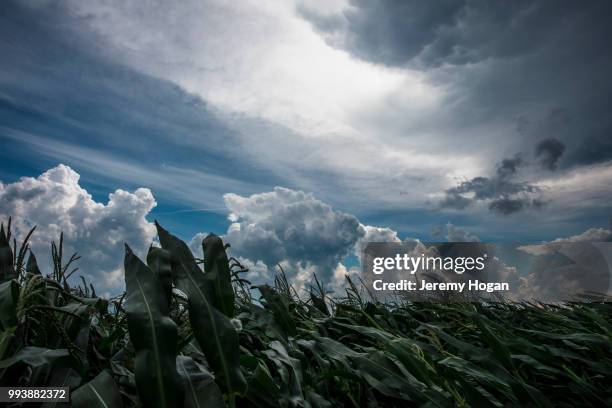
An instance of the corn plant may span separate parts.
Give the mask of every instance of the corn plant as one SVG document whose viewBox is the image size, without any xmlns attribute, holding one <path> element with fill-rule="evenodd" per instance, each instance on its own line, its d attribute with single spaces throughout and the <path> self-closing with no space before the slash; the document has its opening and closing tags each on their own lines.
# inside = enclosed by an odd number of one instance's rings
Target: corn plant
<svg viewBox="0 0 612 408">
<path fill-rule="evenodd" d="M 229 407 L 435 406 L 439 407 L 574 406 L 612 406 L 612 304 L 605 302 L 556 304 L 401 302 L 383 304 L 371 296 L 361 283 L 347 278 L 345 295 L 327 293 L 324 283 L 315 276 L 310 293 L 298 293 L 282 270 L 270 285 L 253 286 L 241 276 L 247 270 L 226 252 L 229 246 L 212 234 L 202 242 L 202 258 L 194 257 L 186 244 L 157 224 L 161 248 L 151 247 L 144 262 L 127 246 L 124 256 L 126 292 L 110 299 L 100 299 L 92 285 L 74 278 L 77 255 L 63 259 L 63 237 L 52 247 L 53 263 L 45 277 L 25 241 L 19 250 L 8 226 L 0 229 L 0 384 L 16 386 L 68 386 L 71 391 L 71 404 L 76 407 Z"/>
</svg>

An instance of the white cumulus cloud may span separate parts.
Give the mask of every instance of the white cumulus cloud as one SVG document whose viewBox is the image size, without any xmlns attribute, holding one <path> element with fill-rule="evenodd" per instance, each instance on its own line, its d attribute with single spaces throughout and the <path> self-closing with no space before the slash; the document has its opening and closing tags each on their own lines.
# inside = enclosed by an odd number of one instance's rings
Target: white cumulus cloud
<svg viewBox="0 0 612 408">
<path fill-rule="evenodd" d="M 50 243 L 59 239 L 60 233 L 64 231 L 64 252 L 67 256 L 76 251 L 82 258 L 77 265 L 81 270 L 76 273 L 91 279 L 95 287 L 102 293 L 120 289 L 123 285 L 123 244 L 128 243 L 137 253 L 142 254 L 156 234 L 154 225 L 146 220 L 146 216 L 157 204 L 150 189 L 140 188 L 132 192 L 119 189 L 109 195 L 107 203 L 97 202 L 79 183 L 79 174 L 67 166 L 61 164 L 36 177 L 24 177 L 15 182 L 6 184 L 0 183 L 0 219 L 7 221 L 9 216 L 13 216 L 13 228 L 18 238 L 23 238 L 29 229 L 36 225 L 37 229 L 32 238 L 31 245 L 43 272 L 49 272 L 51 267 L 50 256 Z"/>
<path fill-rule="evenodd" d="M 253 262 L 262 262 L 270 267 L 280 264 L 295 278 L 301 281 L 311 277 L 312 272 L 318 271 L 324 274 L 330 274 L 342 258 L 349 254 L 364 233 L 358 219 L 352 215 L 336 211 L 329 205 L 317 199 L 311 194 L 280 187 L 276 187 L 273 191 L 256 194 L 246 197 L 235 194 L 226 194 L 224 198 L 229 214 L 228 218 L 232 222 L 224 239 L 232 245 L 232 252 Z"/>
<path fill-rule="evenodd" d="M 256 194 L 247 197 L 231 193 L 224 195 L 224 201 L 229 213 L 228 218 L 231 223 L 224 237 L 225 241 L 231 244 L 230 254 L 234 255 L 251 270 L 247 278 L 256 283 L 270 282 L 279 265 L 297 288 L 303 288 L 310 284 L 315 273 L 326 283 L 337 289 L 344 280 L 342 260 L 346 257 L 358 254 L 362 243 L 368 241 L 399 242 L 398 233 L 388 228 L 375 227 L 363 224 L 353 215 L 338 211 L 309 193 L 276 186 L 273 191 Z M 191 246 L 195 254 L 201 253 L 199 246 L 204 234 L 198 234 L 192 239 Z M 353 269 L 350 274 L 354 274 L 357 269 Z"/>
</svg>

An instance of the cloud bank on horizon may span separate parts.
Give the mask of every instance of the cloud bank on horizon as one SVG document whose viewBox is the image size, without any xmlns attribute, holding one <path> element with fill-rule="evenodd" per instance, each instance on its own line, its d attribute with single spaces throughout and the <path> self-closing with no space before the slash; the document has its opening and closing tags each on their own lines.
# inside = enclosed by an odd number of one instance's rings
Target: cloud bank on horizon
<svg viewBox="0 0 612 408">
<path fill-rule="evenodd" d="M 226 235 L 261 276 L 278 262 L 305 278 L 316 268 L 342 271 L 342 261 L 365 236 L 386 239 L 453 237 L 489 240 L 548 240 L 609 226 L 612 194 L 612 114 L 610 110 L 612 55 L 606 41 L 612 34 L 610 2 L 519 1 L 495 4 L 482 0 L 440 2 L 343 0 L 247 1 L 238 5 L 217 0 L 188 0 L 180 3 L 123 1 L 4 1 L 0 18 L 0 178 L 3 182 L 0 212 L 41 224 L 40 246 L 65 229 L 83 256 L 97 259 L 96 269 L 118 275 L 114 251 L 123 239 L 143 248 L 152 240 L 150 219 L 157 216 L 186 239 L 207 228 Z M 106 229 L 110 232 L 99 255 L 88 241 Z M 44 210 L 44 202 L 57 203 Z"/>
<path fill-rule="evenodd" d="M 35 178 L 26 176 L 10 184 L 0 183 L 0 219 L 5 220 L 14 216 L 12 225 L 18 240 L 23 238 L 33 226 L 37 227 L 30 244 L 44 273 L 51 273 L 50 243 L 59 239 L 60 233 L 64 232 L 65 254 L 79 253 L 80 257 L 78 274 L 93 282 L 107 296 L 123 288 L 123 260 L 124 242 L 129 244 L 144 259 L 148 247 L 154 244 L 156 234 L 155 225 L 146 218 L 157 203 L 150 189 L 140 188 L 132 192 L 119 189 L 108 195 L 107 203 L 97 202 L 79 183 L 80 175 L 66 165 L 58 165 Z M 230 225 L 222 238 L 231 245 L 230 253 L 250 270 L 246 277 L 255 284 L 270 283 L 279 265 L 298 290 L 309 286 L 315 273 L 334 291 L 343 288 L 345 275 L 359 275 L 360 267 L 346 264 L 347 257 L 354 256 L 359 260 L 362 244 L 369 242 L 402 242 L 397 233 L 390 228 L 364 225 L 354 215 L 335 210 L 312 194 L 276 186 L 272 191 L 244 197 L 233 193 L 225 194 L 224 199 Z M 478 237 L 448 222 L 437 229 L 433 236 L 455 242 L 479 241 Z M 551 241 L 607 241 L 612 236 L 609 229 L 592 228 L 580 234 Z M 207 233 L 197 233 L 190 239 L 189 246 L 196 257 L 202 257 L 201 242 Z M 405 242 L 419 243 L 418 238 L 404 238 Z"/>
<path fill-rule="evenodd" d="M 146 218 L 157 204 L 150 189 L 140 188 L 132 192 L 119 189 L 109 194 L 107 203 L 97 202 L 79 183 L 80 175 L 67 165 L 59 165 L 36 177 L 24 177 L 15 182 L 7 184 L 0 183 L 0 220 L 6 221 L 13 216 L 12 227 L 18 239 L 23 239 L 33 226 L 37 228 L 30 242 L 32 250 L 38 257 L 41 269 L 50 273 L 50 243 L 59 240 L 60 233 L 64 232 L 65 254 L 77 253 L 81 256 L 79 273 L 105 291 L 117 290 L 123 287 L 123 273 L 122 258 L 124 243 L 128 243 L 140 257 L 145 257 L 147 248 L 156 240 L 155 226 Z M 230 224 L 222 239 L 231 244 L 231 251 L 250 269 L 249 278 L 258 283 L 264 283 L 274 276 L 277 265 L 281 265 L 299 288 L 310 283 L 315 272 L 327 279 L 330 272 L 343 267 L 342 262 L 348 255 L 358 254 L 362 243 L 373 241 L 400 242 L 396 232 L 390 229 L 364 225 L 353 215 L 337 211 L 311 194 L 277 186 L 273 191 L 243 197 L 232 193 L 226 194 L 224 199 Z M 201 242 L 207 233 L 198 233 L 191 238 L 190 246 L 195 256 L 202 257 Z"/>
</svg>

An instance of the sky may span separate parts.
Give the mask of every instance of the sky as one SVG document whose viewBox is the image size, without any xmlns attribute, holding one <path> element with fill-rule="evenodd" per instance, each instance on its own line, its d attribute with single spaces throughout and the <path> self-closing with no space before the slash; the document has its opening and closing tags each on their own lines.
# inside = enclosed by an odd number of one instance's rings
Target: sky
<svg viewBox="0 0 612 408">
<path fill-rule="evenodd" d="M 309 281 L 315 271 L 333 286 L 354 268 L 360 243 L 375 240 L 464 240 L 541 242 L 610 228 L 612 189 L 612 79 L 610 2 L 490 1 L 257 0 L 236 2 L 193 0 L 179 2 L 107 0 L 7 0 L 0 4 L 0 219 L 13 216 L 18 235 L 38 224 L 32 248 L 44 261 L 49 243 L 64 232 L 68 249 L 81 253 L 81 272 L 109 293 L 122 287 L 122 246 L 125 241 L 141 255 L 155 237 L 154 218 L 199 251 L 199 239 L 213 231 L 232 245 L 231 252 L 251 268 L 250 279 L 269 280 L 280 263 L 298 285 Z"/>
</svg>

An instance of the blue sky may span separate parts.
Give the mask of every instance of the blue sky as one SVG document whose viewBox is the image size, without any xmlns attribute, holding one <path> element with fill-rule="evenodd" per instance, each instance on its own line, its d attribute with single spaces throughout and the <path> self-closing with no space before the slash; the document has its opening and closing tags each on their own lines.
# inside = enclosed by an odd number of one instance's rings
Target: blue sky
<svg viewBox="0 0 612 408">
<path fill-rule="evenodd" d="M 149 232 L 146 222 L 156 219 L 186 240 L 205 231 L 234 237 L 236 253 L 256 263 L 253 240 L 260 243 L 259 251 L 295 238 L 300 250 L 286 246 L 273 261 L 294 262 L 296 275 L 313 267 L 330 268 L 353 253 L 352 245 L 373 230 L 426 240 L 446 239 L 448 223 L 488 241 L 537 241 L 554 239 L 609 225 L 612 174 L 609 99 L 612 94 L 612 58 L 606 44 L 610 29 L 604 18 L 610 4 L 561 5 L 555 2 L 523 2 L 487 7 L 480 1 L 453 2 L 435 7 L 418 2 L 373 1 L 251 1 L 239 6 L 217 1 L 187 1 L 177 5 L 152 1 L 145 6 L 138 2 L 48 1 L 2 2 L 0 17 L 0 182 L 23 195 L 33 184 L 20 182 L 20 177 L 37 177 L 63 163 L 81 178 L 66 191 L 92 195 L 86 211 L 98 211 L 117 189 L 133 192 L 142 187 L 149 189 L 157 205 L 132 220 Z M 41 220 L 38 212 L 5 190 L 0 201 L 0 214 Z M 308 229 L 318 219 L 347 234 L 319 236 Z M 306 212 L 288 219 L 277 216 L 292 204 Z M 73 181 L 72 173 L 62 170 L 48 180 Z M 228 231 L 230 224 L 242 225 L 240 232 Z M 253 202 L 269 207 L 264 214 Z M 141 245 L 150 237 L 143 231 Z M 323 256 L 303 255 L 310 250 Z M 291 194 L 273 188 L 285 187 Z"/>
</svg>

